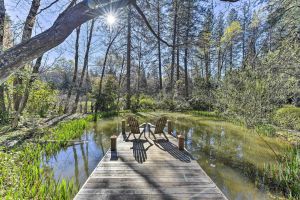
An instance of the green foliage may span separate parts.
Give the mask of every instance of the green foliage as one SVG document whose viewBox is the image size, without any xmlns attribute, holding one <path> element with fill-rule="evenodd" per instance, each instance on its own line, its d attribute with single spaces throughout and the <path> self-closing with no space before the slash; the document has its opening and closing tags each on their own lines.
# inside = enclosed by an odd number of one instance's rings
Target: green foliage
<svg viewBox="0 0 300 200">
<path fill-rule="evenodd" d="M 192 109 L 197 110 L 205 111 L 209 111 L 212 106 L 212 104 L 210 104 L 208 99 L 207 98 L 203 98 L 196 96 L 193 97 L 193 98 L 189 100 L 190 105 Z"/>
<path fill-rule="evenodd" d="M 41 165 L 41 159 L 43 151 L 43 146 L 39 144 L 27 144 L 19 150 L 15 150 L 11 152 L 0 152 L 0 170 L 1 174 L 0 179 L 0 197 L 4 199 L 50 199 L 55 198 L 60 199 L 60 196 L 63 192 L 65 199 L 70 199 L 75 196 L 76 192 L 78 191 L 78 187 L 74 185 L 73 181 L 68 181 L 62 180 L 62 182 L 57 182 L 53 177 L 53 175 L 48 173 Z"/>
<path fill-rule="evenodd" d="M 290 106 L 286 106 L 282 108 L 281 108 L 276 111 L 274 116 L 273 118 L 275 123 L 280 126 L 289 129 L 300 130 L 300 108 L 298 107 Z"/>
<path fill-rule="evenodd" d="M 99 103 L 99 107 L 100 111 L 110 111 L 117 110 L 118 106 L 116 100 L 117 102 L 117 87 L 118 89 L 116 78 L 112 75 L 108 75 L 105 80 L 105 82 L 103 90 L 100 96 L 96 97 L 98 98 L 97 100 Z"/>
<path fill-rule="evenodd" d="M 239 22 L 237 21 L 233 21 L 226 29 L 224 34 L 222 38 L 221 37 L 221 42 L 224 43 L 232 43 L 233 39 L 241 33 L 241 26 Z"/>
<path fill-rule="evenodd" d="M 253 126 L 257 124 L 264 124 L 270 120 L 273 110 L 286 102 L 288 96 L 291 92 L 292 88 L 290 86 L 294 83 L 284 76 L 281 76 L 277 74 L 265 73 L 263 69 L 259 71 L 248 69 L 241 71 L 234 71 L 226 76 L 221 86 L 217 89 L 218 109 L 226 116 L 232 116 L 243 122 L 248 126 Z"/>
<path fill-rule="evenodd" d="M 79 189 L 77 185 L 75 185 L 73 181 L 68 181 L 64 180 L 58 181 L 55 180 L 52 173 L 45 169 L 42 165 L 42 154 L 51 155 L 56 152 L 62 147 L 67 146 L 67 140 L 74 139 L 81 136 L 87 124 L 87 119 L 79 119 L 59 124 L 56 128 L 50 130 L 51 134 L 45 136 L 40 140 L 56 140 L 61 142 L 51 142 L 44 144 L 39 144 L 27 143 L 17 149 L 14 149 L 10 152 L 0 152 L 0 197 L 4 199 L 72 199 Z"/>
<path fill-rule="evenodd" d="M 195 116 L 207 117 L 211 119 L 215 119 L 219 120 L 222 119 L 222 118 L 219 113 L 215 112 L 201 111 L 192 111 L 188 112 Z"/>
<path fill-rule="evenodd" d="M 214 93 L 216 86 L 214 82 L 212 81 L 207 82 L 204 78 L 196 78 L 195 81 L 195 87 L 193 96 L 189 101 L 191 108 L 195 110 L 210 111 L 212 110 L 214 106 L 216 101 L 215 98 L 216 98 Z"/>
<path fill-rule="evenodd" d="M 257 133 L 262 134 L 268 136 L 274 136 L 276 134 L 276 130 L 273 125 L 269 124 L 259 124 L 255 126 L 255 129 Z"/>
<path fill-rule="evenodd" d="M 131 108 L 130 108 L 133 113 L 137 112 L 139 108 L 139 100 L 137 96 L 138 95 L 132 95 L 130 100 L 131 102 Z"/>
<path fill-rule="evenodd" d="M 7 111 L 3 112 L 0 111 L 0 125 L 3 125 L 8 123 L 9 121 L 9 113 Z"/>
<path fill-rule="evenodd" d="M 272 186 L 279 189 L 280 189 L 284 191 L 286 196 L 296 199 L 300 199 L 300 150 L 299 148 L 295 148 L 289 150 L 279 163 L 266 166 L 265 171 L 266 181 L 270 181 Z"/>
<path fill-rule="evenodd" d="M 27 107 L 27 111 L 31 114 L 36 114 L 40 116 L 41 117 L 45 117 L 47 114 L 51 106 L 52 106 L 56 103 L 57 91 L 53 90 L 48 84 L 42 81 L 38 80 L 36 80 L 33 85 L 29 97 Z"/>
<path fill-rule="evenodd" d="M 155 100 L 151 97 L 146 95 L 141 95 L 139 105 L 141 109 L 154 109 L 156 108 L 156 104 Z"/>
<path fill-rule="evenodd" d="M 167 96 L 165 97 L 160 101 L 158 102 L 157 106 L 158 108 L 167 110 L 174 111 L 175 109 L 175 103 L 173 99 L 173 98 Z"/>
</svg>

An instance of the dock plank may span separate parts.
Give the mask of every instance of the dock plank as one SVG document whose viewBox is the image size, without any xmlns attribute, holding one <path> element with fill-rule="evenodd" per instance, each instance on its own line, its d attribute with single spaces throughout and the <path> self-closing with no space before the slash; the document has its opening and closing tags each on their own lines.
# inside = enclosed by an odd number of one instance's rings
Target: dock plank
<svg viewBox="0 0 300 200">
<path fill-rule="evenodd" d="M 168 136 L 169 141 L 160 139 L 155 143 L 149 139 L 150 143 L 145 139 L 139 140 L 132 140 L 127 142 L 123 141 L 123 137 L 121 134 L 117 139 L 117 152 L 108 151 L 75 197 L 76 200 L 91 199 L 131 199 L 212 199 L 216 200 L 227 199 L 221 191 L 188 152 L 184 151 L 179 151 L 176 144 L 177 140 L 172 136 Z"/>
</svg>

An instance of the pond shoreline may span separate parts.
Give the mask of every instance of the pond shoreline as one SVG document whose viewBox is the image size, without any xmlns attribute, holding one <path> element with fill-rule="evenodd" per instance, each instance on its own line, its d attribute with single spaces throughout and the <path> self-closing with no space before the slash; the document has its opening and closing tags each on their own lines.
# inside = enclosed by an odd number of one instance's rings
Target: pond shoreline
<svg viewBox="0 0 300 200">
<path fill-rule="evenodd" d="M 41 148 L 41 152 L 46 152 L 49 156 L 57 153 L 59 149 L 68 147 L 67 140 L 73 140 L 84 133 L 79 131 L 77 134 L 73 134 L 68 136 L 67 131 L 65 134 L 59 133 L 56 137 L 54 133 L 49 134 L 45 134 L 43 137 L 44 140 L 54 140 L 58 139 L 65 142 L 51 144 L 29 144 L 32 146 L 37 146 Z M 216 154 L 217 159 L 225 164 L 236 166 L 236 169 L 242 172 L 246 176 L 250 178 L 252 182 L 256 183 L 258 180 L 256 179 L 264 179 L 265 174 L 264 169 L 257 170 L 255 166 L 250 163 L 245 162 L 241 162 L 235 163 L 235 161 L 229 159 Z M 201 124 L 207 121 L 208 122 L 216 123 L 220 122 L 228 124 L 232 124 L 236 128 L 240 127 L 241 128 L 249 131 L 247 128 L 234 124 L 223 119 L 219 119 L 215 117 L 205 116 L 195 116 L 190 113 L 183 114 L 174 112 L 175 113 L 166 112 L 170 115 L 178 115 L 195 117 L 196 122 Z M 78 118 L 85 118 L 83 119 L 74 119 L 66 121 L 63 121 L 54 126 L 51 130 L 61 130 L 65 127 L 68 127 L 68 123 L 72 128 L 77 122 L 81 121 L 86 124 L 92 122 L 93 115 L 88 116 L 78 116 Z M 275 180 L 271 177 L 265 176 L 266 179 L 263 183 L 264 185 L 268 185 L 270 189 L 276 191 L 278 190 L 278 186 L 283 187 L 278 184 L 277 185 Z M 24 140 L 25 142 L 8 149 L 8 153 L 16 151 L 22 151 L 22 147 L 20 150 L 20 147 L 26 145 L 31 139 L 35 138 L 39 138 L 38 135 L 33 135 L 36 137 L 31 138 L 27 138 Z M 69 195 L 76 193 L 76 184 L 74 185 L 73 180 L 68 181 L 58 181 L 57 184 L 67 184 L 69 188 L 72 188 L 73 193 L 72 191 Z M 137 115 L 142 118 L 147 118 L 149 114 L 152 118 L 156 118 L 157 112 L 155 114 L 151 113 L 138 113 Z M 132 113 L 124 113 L 120 116 L 119 114 L 118 119 L 125 118 L 125 115 Z M 205 152 L 203 148 L 203 152 L 208 155 L 211 154 L 211 150 Z M 245 165 L 248 166 L 246 172 L 240 169 L 245 167 Z M 262 183 L 259 181 L 256 186 Z M 65 137 L 60 138 L 62 134 Z M 101 117 L 101 119 L 105 119 L 105 117 Z M 157 113 L 162 115 L 163 113 Z"/>
</svg>

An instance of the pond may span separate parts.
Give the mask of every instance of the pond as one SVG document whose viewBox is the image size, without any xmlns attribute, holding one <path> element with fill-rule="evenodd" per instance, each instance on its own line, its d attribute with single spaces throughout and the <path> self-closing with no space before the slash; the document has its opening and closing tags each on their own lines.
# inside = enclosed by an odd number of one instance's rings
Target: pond
<svg viewBox="0 0 300 200">
<path fill-rule="evenodd" d="M 199 117 L 184 114 L 164 113 L 139 113 L 138 116 L 140 123 L 148 121 L 152 123 L 162 114 L 167 115 L 174 123 L 173 130 L 174 134 L 181 134 L 185 135 L 185 141 L 187 150 L 191 153 L 205 171 L 229 199 L 271 199 L 271 195 L 267 187 L 264 186 L 263 181 L 258 175 L 263 168 L 265 164 L 275 162 L 275 153 L 281 155 L 288 146 L 275 138 L 261 137 L 255 133 L 241 127 L 222 121 L 209 120 Z M 120 132 L 120 122 L 123 117 L 115 117 L 108 119 L 101 120 L 96 124 L 91 124 L 83 134 L 81 139 L 89 142 L 70 146 L 60 151 L 54 155 L 44 159 L 44 164 L 46 168 L 53 172 L 54 176 L 57 180 L 66 179 L 72 179 L 81 187 L 97 165 L 108 149 L 110 145 L 110 136 Z"/>
</svg>

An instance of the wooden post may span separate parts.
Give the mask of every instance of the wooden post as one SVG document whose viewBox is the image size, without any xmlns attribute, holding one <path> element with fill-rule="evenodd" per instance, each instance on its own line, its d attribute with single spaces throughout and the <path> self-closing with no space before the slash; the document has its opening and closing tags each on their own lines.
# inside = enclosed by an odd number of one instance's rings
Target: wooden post
<svg viewBox="0 0 300 200">
<path fill-rule="evenodd" d="M 126 122 L 123 118 L 122 123 L 122 134 L 125 134 L 125 124 Z"/>
<path fill-rule="evenodd" d="M 115 135 L 111 136 L 111 151 L 117 151 L 117 137 L 118 136 Z"/>
<path fill-rule="evenodd" d="M 91 113 L 95 112 L 94 111 L 94 106 L 92 102 L 91 104 Z"/>
<path fill-rule="evenodd" d="M 167 120 L 167 122 L 168 134 L 172 134 L 172 121 L 171 120 Z"/>
<path fill-rule="evenodd" d="M 184 136 L 183 135 L 179 135 L 178 138 L 178 146 L 179 150 L 184 150 Z"/>
<path fill-rule="evenodd" d="M 82 105 L 80 103 L 79 109 L 80 107 L 80 111 L 78 112 L 82 113 Z"/>
</svg>

